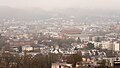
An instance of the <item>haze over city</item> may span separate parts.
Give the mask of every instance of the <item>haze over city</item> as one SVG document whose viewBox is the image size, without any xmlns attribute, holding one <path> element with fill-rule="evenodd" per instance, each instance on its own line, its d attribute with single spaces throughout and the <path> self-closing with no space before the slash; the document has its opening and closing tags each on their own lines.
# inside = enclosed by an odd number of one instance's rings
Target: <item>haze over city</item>
<svg viewBox="0 0 120 68">
<path fill-rule="evenodd" d="M 7 6 L 15 8 L 27 8 L 36 7 L 48 10 L 49 9 L 55 9 L 58 8 L 56 9 L 60 8 L 58 9 L 65 8 L 77 8 L 92 9 L 112 9 L 116 10 L 120 9 L 120 3 L 119 5 L 120 1 L 120 0 L 0 0 L 0 6 Z"/>
<path fill-rule="evenodd" d="M 0 0 L 0 68 L 120 68 L 120 4 L 120 0 Z"/>
</svg>

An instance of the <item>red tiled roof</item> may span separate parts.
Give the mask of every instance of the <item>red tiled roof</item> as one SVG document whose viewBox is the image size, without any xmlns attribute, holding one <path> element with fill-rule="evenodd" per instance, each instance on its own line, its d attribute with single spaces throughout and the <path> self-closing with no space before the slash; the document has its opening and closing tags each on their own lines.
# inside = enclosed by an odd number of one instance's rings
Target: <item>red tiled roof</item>
<svg viewBox="0 0 120 68">
<path fill-rule="evenodd" d="M 71 29 L 68 28 L 66 29 L 61 30 L 61 33 L 66 34 L 79 34 L 83 31 L 82 30 L 75 28 L 69 28 Z"/>
</svg>

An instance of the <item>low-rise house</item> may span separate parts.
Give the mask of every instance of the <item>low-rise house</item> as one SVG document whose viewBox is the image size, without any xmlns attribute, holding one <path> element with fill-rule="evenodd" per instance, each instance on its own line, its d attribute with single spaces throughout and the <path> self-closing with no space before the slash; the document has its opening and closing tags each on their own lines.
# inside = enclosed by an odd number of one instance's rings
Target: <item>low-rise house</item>
<svg viewBox="0 0 120 68">
<path fill-rule="evenodd" d="M 52 67 L 50 68 L 72 68 L 71 64 L 63 63 L 52 63 Z"/>
</svg>

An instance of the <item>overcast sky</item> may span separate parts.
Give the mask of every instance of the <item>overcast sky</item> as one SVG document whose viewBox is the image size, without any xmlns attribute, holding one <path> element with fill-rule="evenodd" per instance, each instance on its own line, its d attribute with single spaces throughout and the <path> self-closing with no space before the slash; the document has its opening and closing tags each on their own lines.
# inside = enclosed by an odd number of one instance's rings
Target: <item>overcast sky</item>
<svg viewBox="0 0 120 68">
<path fill-rule="evenodd" d="M 18 8 L 22 8 L 35 7 L 39 7 L 44 9 L 48 9 L 61 8 L 83 8 L 87 9 L 85 8 L 93 9 L 97 9 L 95 8 L 100 9 L 120 9 L 120 0 L 0 0 L 0 6 L 6 6 Z"/>
</svg>

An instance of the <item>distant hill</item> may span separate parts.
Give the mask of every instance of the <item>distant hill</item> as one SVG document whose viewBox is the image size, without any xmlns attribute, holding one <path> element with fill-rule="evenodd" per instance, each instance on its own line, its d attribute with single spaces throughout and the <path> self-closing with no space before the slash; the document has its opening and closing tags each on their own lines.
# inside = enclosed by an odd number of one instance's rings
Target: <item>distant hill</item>
<svg viewBox="0 0 120 68">
<path fill-rule="evenodd" d="M 65 9 L 58 9 L 50 11 L 48 11 L 38 8 L 23 9 L 18 9 L 4 6 L 0 6 L 0 19 L 7 18 L 15 18 L 23 20 L 22 19 L 30 20 L 39 19 L 43 19 L 53 17 L 68 17 L 72 15 L 78 17 L 82 17 L 87 16 L 92 17 L 100 15 L 101 16 L 119 16 L 120 14 L 120 12 L 119 11 L 107 10 L 98 10 L 84 9 L 71 8 Z"/>
<path fill-rule="evenodd" d="M 49 17 L 48 12 L 43 10 L 44 9 L 19 9 L 7 7 L 0 7 L 0 18 L 13 18 L 26 19 L 34 19 L 41 18 L 45 18 Z"/>
</svg>

